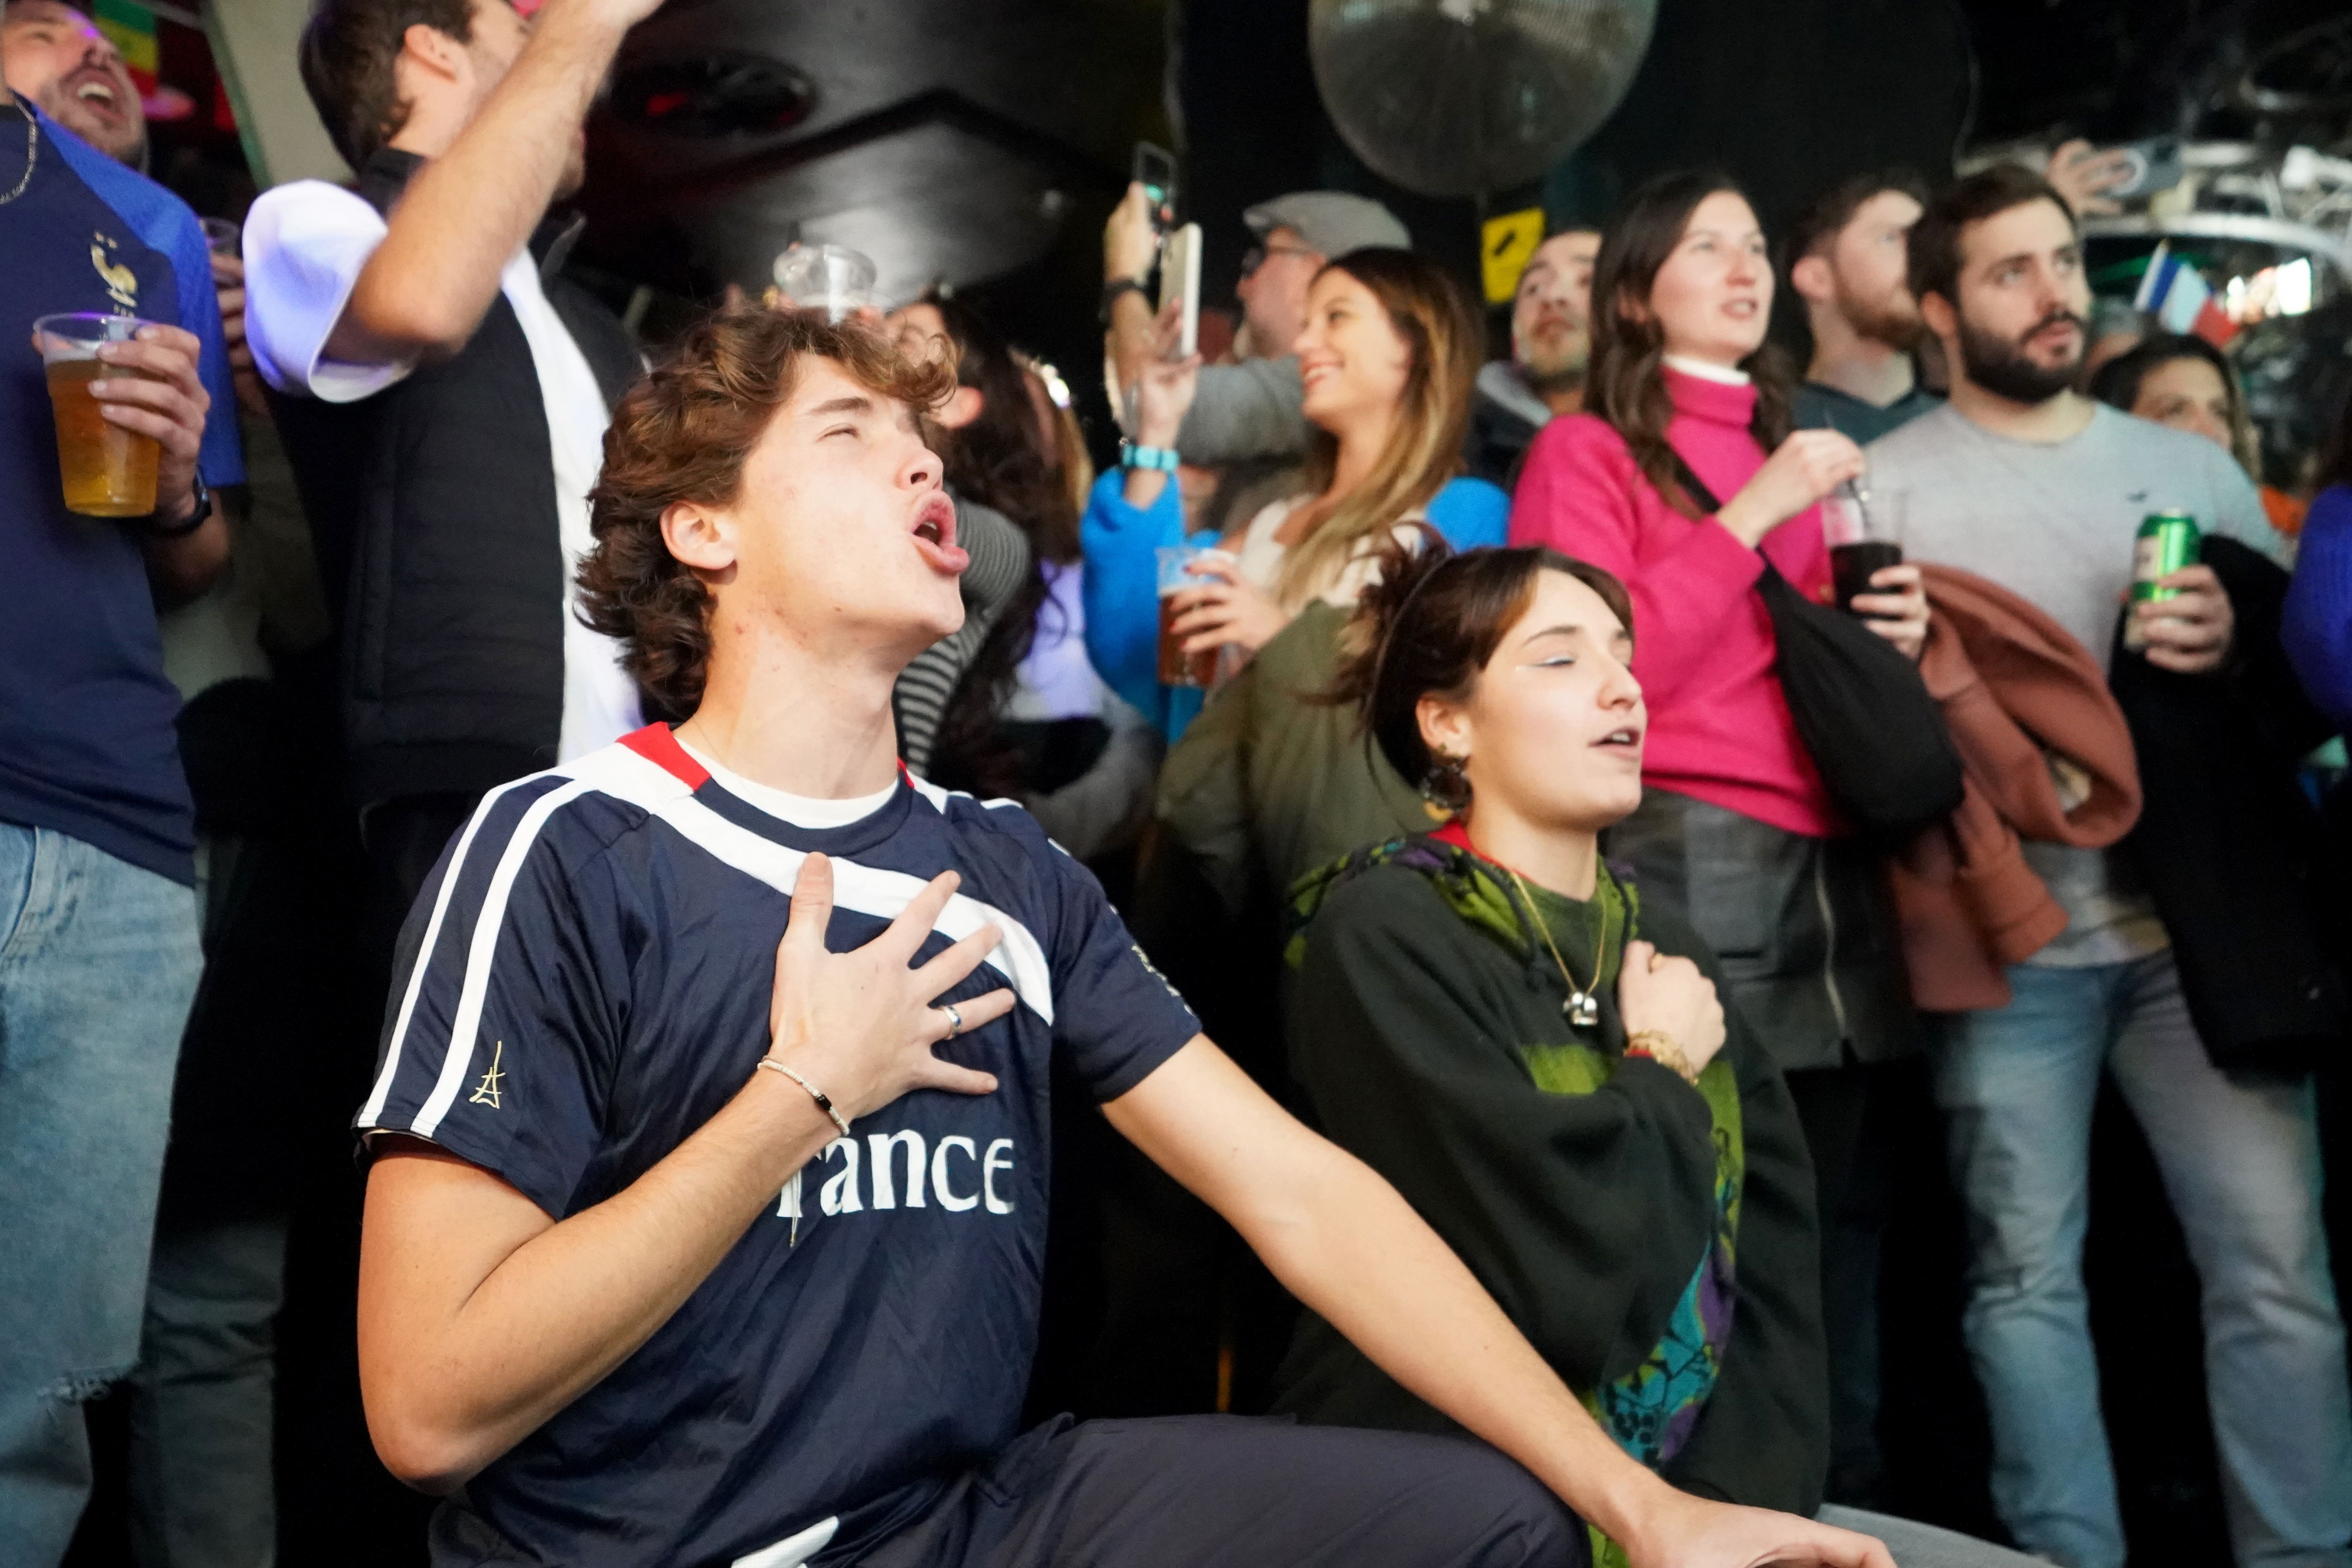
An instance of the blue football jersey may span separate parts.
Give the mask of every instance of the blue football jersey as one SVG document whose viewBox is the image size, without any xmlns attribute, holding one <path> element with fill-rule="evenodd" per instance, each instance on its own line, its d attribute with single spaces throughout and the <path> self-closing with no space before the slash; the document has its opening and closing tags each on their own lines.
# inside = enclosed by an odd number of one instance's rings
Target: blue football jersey
<svg viewBox="0 0 2352 1568">
<path fill-rule="evenodd" d="M 845 1562 L 923 1510 L 947 1481 L 1014 1437 L 1035 1343 L 1047 1215 L 1049 1083 L 1055 1054 L 1105 1101 L 1134 1087 L 1198 1032 L 1192 1014 L 1140 954 L 1087 870 L 1059 850 L 1017 805 L 982 803 L 905 778 L 881 808 L 842 828 L 797 827 L 723 790 L 663 726 L 651 726 L 610 748 L 493 791 L 449 847 L 404 932 L 378 1077 L 357 1127 L 422 1137 L 505 1179 L 560 1221 L 623 1190 L 701 1126 L 745 1085 L 765 1047 L 775 954 L 799 867 L 812 850 L 832 858 L 836 894 L 826 943 L 841 952 L 870 942 L 942 869 L 963 880 L 915 962 L 989 923 L 1004 940 L 946 1001 L 1011 987 L 1014 1010 L 939 1047 L 943 1057 L 997 1074 L 993 1095 L 918 1091 L 863 1119 L 802 1170 L 669 1321 L 621 1366 L 478 1476 L 436 1522 L 436 1562 L 625 1565 Z"/>
</svg>

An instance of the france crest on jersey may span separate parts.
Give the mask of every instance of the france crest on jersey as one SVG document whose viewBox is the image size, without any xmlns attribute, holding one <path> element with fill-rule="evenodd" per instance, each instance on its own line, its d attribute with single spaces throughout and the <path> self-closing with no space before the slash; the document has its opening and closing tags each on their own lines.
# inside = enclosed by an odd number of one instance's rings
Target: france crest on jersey
<svg viewBox="0 0 2352 1568">
<path fill-rule="evenodd" d="M 678 1145 L 742 1088 L 764 1050 L 775 952 L 800 865 L 812 850 L 832 858 L 836 892 L 826 945 L 842 952 L 871 941 L 939 871 L 958 869 L 963 883 L 914 962 L 992 922 L 1004 940 L 944 1001 L 1012 988 L 1013 1011 L 938 1047 L 943 1057 L 998 1075 L 992 1096 L 919 1090 L 858 1121 L 803 1170 L 672 1319 L 614 1373 L 480 1474 L 436 1520 L 436 1562 L 617 1565 L 844 1562 L 921 1511 L 946 1482 L 1014 1436 L 1035 1341 L 1046 1219 L 1050 1070 L 1055 1053 L 1104 1101 L 1132 1089 L 1198 1032 L 1192 1014 L 1142 958 L 1089 873 L 1053 846 L 1025 812 L 905 780 L 880 808 L 848 826 L 803 829 L 728 793 L 658 724 L 597 752 L 493 791 L 450 847 L 404 931 L 378 1076 L 357 1128 L 423 1137 L 506 1180 L 560 1221 L 621 1191 Z"/>
</svg>

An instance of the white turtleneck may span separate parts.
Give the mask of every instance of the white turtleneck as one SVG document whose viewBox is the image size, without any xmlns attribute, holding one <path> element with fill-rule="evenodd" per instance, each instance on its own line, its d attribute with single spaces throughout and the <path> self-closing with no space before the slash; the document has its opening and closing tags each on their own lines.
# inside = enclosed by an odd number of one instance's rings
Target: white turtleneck
<svg viewBox="0 0 2352 1568">
<path fill-rule="evenodd" d="M 1667 367 L 1685 374 L 1723 384 L 1744 385 L 1750 382 L 1750 376 L 1746 372 L 1683 355 L 1668 353 L 1662 355 L 1662 363 Z"/>
</svg>

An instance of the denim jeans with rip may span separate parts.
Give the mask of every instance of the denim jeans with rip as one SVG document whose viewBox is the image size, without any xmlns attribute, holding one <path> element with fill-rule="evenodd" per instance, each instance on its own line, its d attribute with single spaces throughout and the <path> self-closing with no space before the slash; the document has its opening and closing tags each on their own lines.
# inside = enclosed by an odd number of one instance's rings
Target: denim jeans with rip
<svg viewBox="0 0 2352 1568">
<path fill-rule="evenodd" d="M 91 1468 L 81 1405 L 130 1372 L 139 1352 L 144 1292 L 178 1045 L 201 967 L 193 890 L 52 830 L 0 822 L 0 1560 L 16 1568 L 49 1568 L 63 1557 L 88 1497 Z"/>
</svg>

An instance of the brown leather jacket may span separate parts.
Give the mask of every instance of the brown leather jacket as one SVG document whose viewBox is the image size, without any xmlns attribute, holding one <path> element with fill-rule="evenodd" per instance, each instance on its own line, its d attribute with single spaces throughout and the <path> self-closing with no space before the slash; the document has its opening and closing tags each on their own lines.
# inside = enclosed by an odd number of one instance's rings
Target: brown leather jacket
<svg viewBox="0 0 2352 1568">
<path fill-rule="evenodd" d="M 2053 620 L 2021 596 L 1957 567 L 1924 564 L 1933 626 L 1920 666 L 1924 680 L 1941 708 L 1965 771 L 1964 804 L 1946 822 L 1922 834 L 1889 865 L 1914 1003 L 1927 1012 L 2001 1007 L 2011 999 L 2002 969 L 2031 955 L 2064 931 L 2067 916 L 2021 855 L 2021 838 L 2103 848 L 2121 839 L 2139 817 L 2141 793 L 2130 735 L 2097 659 Z"/>
</svg>

